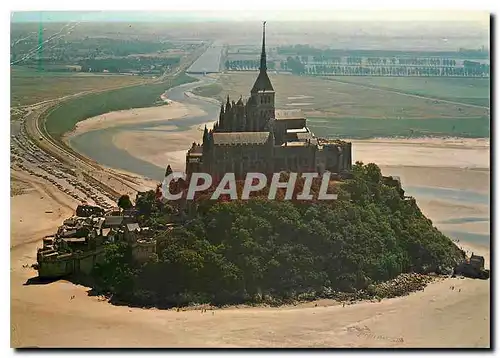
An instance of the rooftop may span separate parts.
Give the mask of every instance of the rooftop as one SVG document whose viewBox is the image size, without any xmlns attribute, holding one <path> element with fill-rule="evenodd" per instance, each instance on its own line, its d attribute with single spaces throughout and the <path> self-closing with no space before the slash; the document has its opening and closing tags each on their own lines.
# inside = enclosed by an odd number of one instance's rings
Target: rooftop
<svg viewBox="0 0 500 358">
<path fill-rule="evenodd" d="M 302 127 L 304 128 L 296 129 L 287 129 L 287 133 L 308 133 L 308 131 L 306 127 Z"/>
<path fill-rule="evenodd" d="M 265 144 L 269 137 L 269 132 L 242 132 L 222 133 L 215 132 L 213 135 L 213 141 L 215 145 L 220 145 L 243 144 Z"/>
<path fill-rule="evenodd" d="M 131 231 L 139 230 L 140 228 L 139 224 L 137 223 L 128 223 L 130 224 L 126 224 L 126 227 L 128 231 L 133 232 Z"/>
<path fill-rule="evenodd" d="M 275 112 L 275 119 L 278 120 L 285 120 L 302 119 L 306 119 L 303 113 L 300 109 L 296 110 L 295 110 L 276 109 Z"/>
<path fill-rule="evenodd" d="M 69 243 L 85 243 L 87 239 L 86 237 L 63 237 L 62 240 Z"/>
<path fill-rule="evenodd" d="M 121 226 L 123 222 L 124 218 L 123 216 L 106 216 L 105 218 L 104 225 L 102 226 L 106 227 Z"/>
</svg>

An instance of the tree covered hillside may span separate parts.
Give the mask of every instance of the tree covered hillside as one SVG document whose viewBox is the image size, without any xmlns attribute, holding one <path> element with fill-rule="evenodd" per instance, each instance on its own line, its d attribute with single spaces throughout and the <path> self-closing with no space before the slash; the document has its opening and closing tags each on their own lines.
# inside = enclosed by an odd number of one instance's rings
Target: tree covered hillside
<svg viewBox="0 0 500 358">
<path fill-rule="evenodd" d="M 136 206 L 142 212 L 144 223 L 156 228 L 157 256 L 142 266 L 133 265 L 128 247 L 124 243 L 108 246 L 107 261 L 95 269 L 98 287 L 114 294 L 115 298 L 133 304 L 167 306 L 194 303 L 231 304 L 247 302 L 280 302 L 307 297 L 318 297 L 332 291 L 351 292 L 358 290 L 373 292 L 377 284 L 408 272 L 428 273 L 450 269 L 463 259 L 464 253 L 434 227 L 429 219 L 425 218 L 412 198 L 405 199 L 397 187 L 386 185 L 378 167 L 373 164 L 356 163 L 353 168 L 353 178 L 337 184 L 338 200 L 309 202 L 287 201 L 270 201 L 263 197 L 254 197 L 246 201 L 213 201 L 197 210 L 183 225 L 170 230 L 160 228 L 167 221 L 174 208 L 155 201 L 154 192 Z"/>
</svg>

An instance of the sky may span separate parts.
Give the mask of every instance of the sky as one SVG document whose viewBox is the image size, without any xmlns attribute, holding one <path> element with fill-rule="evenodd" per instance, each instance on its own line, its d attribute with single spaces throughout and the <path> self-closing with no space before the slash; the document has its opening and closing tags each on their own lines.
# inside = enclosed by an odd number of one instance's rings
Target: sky
<svg viewBox="0 0 500 358">
<path fill-rule="evenodd" d="M 161 21 L 222 21 L 226 20 L 253 21 L 295 21 L 299 20 L 312 21 L 409 21 L 463 21 L 481 23 L 485 25 L 489 24 L 489 13 L 480 11 L 434 10 L 430 11 L 418 10 L 410 11 L 406 10 L 392 11 L 379 10 L 367 11 L 341 11 L 332 9 L 324 11 L 311 10 L 293 11 L 274 10 L 262 11 L 247 11 L 222 10 L 212 11 L 142 11 L 77 11 L 11 12 L 11 22 L 37 22 L 41 20 L 45 22 L 101 21 L 150 22 Z"/>
</svg>

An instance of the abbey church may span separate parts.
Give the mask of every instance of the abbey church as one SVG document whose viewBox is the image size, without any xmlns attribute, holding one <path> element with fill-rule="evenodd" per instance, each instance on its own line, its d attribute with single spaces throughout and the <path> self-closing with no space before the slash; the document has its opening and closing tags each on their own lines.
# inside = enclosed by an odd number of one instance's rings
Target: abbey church
<svg viewBox="0 0 500 358">
<path fill-rule="evenodd" d="M 307 127 L 306 119 L 300 111 L 280 110 L 275 109 L 275 92 L 267 73 L 265 42 L 265 22 L 264 24 L 259 74 L 250 92 L 250 96 L 246 103 L 240 98 L 236 103 L 228 98 L 226 103 L 221 105 L 219 119 L 211 130 L 205 128 L 202 145 L 193 143 L 186 156 L 186 175 L 196 172 L 204 172 L 221 179 L 227 172 L 235 173 L 237 179 L 245 178 L 247 172 L 272 173 L 283 171 L 302 173 L 307 172 L 316 172 L 321 173 L 326 170 L 340 175 L 350 171 L 352 166 L 351 143 L 339 140 L 318 139 Z"/>
</svg>

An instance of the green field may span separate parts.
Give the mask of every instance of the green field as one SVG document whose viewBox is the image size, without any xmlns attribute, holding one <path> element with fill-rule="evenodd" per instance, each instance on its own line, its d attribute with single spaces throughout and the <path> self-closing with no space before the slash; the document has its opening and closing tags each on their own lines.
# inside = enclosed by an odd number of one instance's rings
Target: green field
<svg viewBox="0 0 500 358">
<path fill-rule="evenodd" d="M 160 83 L 148 84 L 108 91 L 106 92 L 87 95 L 66 101 L 55 107 L 48 115 L 46 119 L 46 131 L 56 139 L 65 133 L 72 130 L 79 121 L 102 114 L 113 111 L 153 106 L 158 99 L 160 95 L 170 88 L 185 83 L 196 81 L 195 79 L 183 74 L 171 80 Z"/>
<path fill-rule="evenodd" d="M 384 119 L 362 118 L 313 118 L 308 118 L 308 125 L 312 132 L 321 137 L 361 139 L 366 139 L 380 137 L 424 137 L 428 136 L 441 137 L 454 136 L 452 137 L 475 138 L 484 138 L 490 136 L 489 121 L 486 117 L 472 118 L 450 119 L 427 119 L 423 120 L 417 119 Z"/>
<path fill-rule="evenodd" d="M 427 136 L 490 137 L 490 121 L 489 108 L 480 106 L 489 102 L 489 79 L 459 78 L 380 77 L 319 77 L 299 76 L 270 73 L 270 78 L 276 92 L 276 107 L 284 109 L 301 109 L 309 119 L 308 124 L 315 133 L 320 136 L 354 138 Z M 217 83 L 197 89 L 196 94 L 215 98 L 224 101 L 227 95 L 236 100 L 242 95 L 247 98 L 257 75 L 257 72 L 229 72 L 220 75 Z"/>
<path fill-rule="evenodd" d="M 62 72 L 47 72 L 25 67 L 13 66 L 10 73 L 11 95 L 11 107 L 33 104 L 39 102 L 57 98 L 85 91 L 115 88 L 121 86 L 137 84 L 142 82 L 147 78 L 138 76 L 97 74 Z"/>
<path fill-rule="evenodd" d="M 490 80 L 481 78 L 470 78 L 424 77 L 365 77 L 347 76 L 337 77 L 331 76 L 326 79 L 335 80 L 377 88 L 398 91 L 406 93 L 463 103 L 489 107 L 490 103 Z"/>
</svg>

